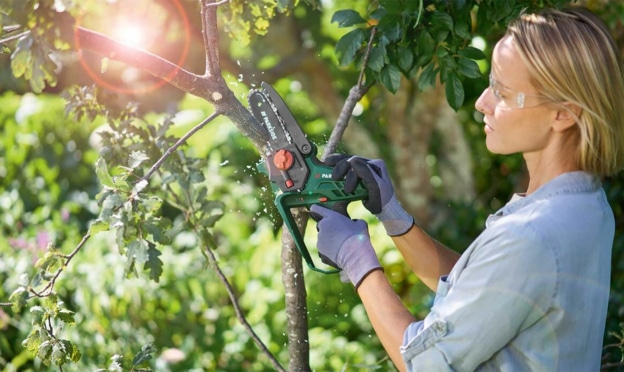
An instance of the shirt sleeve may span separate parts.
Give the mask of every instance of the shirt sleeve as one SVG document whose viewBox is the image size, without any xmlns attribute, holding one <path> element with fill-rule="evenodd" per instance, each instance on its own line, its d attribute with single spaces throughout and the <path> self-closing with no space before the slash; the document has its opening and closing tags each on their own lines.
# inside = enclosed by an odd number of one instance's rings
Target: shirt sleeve
<svg viewBox="0 0 624 372">
<path fill-rule="evenodd" d="M 403 359 L 409 371 L 425 371 L 474 370 L 500 350 L 520 332 L 534 324 L 546 314 L 555 292 L 557 279 L 556 260 L 553 251 L 531 226 L 522 221 L 515 223 L 506 223 L 487 229 L 464 254 L 448 278 L 442 277 L 438 286 L 436 297 L 431 311 L 423 321 L 410 324 L 405 332 L 403 345 L 401 349 Z"/>
</svg>

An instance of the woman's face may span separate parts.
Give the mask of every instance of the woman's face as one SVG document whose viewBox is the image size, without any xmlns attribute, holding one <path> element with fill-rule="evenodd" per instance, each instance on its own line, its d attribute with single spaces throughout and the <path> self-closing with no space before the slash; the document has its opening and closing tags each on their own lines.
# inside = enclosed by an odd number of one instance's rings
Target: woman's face
<svg viewBox="0 0 624 372">
<path fill-rule="evenodd" d="M 557 111 L 547 104 L 543 104 L 543 99 L 532 85 L 530 81 L 530 76 L 516 49 L 512 38 L 507 36 L 500 40 L 494 48 L 492 60 L 491 85 L 481 95 L 475 105 L 476 109 L 484 114 L 484 119 L 487 147 L 492 153 L 504 154 L 541 152 L 547 147 L 552 138 L 551 122 L 555 119 Z"/>
</svg>

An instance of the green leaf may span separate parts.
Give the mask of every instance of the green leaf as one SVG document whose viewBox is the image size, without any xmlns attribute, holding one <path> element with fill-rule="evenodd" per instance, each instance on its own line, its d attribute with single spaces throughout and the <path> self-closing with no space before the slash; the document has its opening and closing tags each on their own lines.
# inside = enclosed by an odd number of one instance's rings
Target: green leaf
<svg viewBox="0 0 624 372">
<path fill-rule="evenodd" d="M 44 308 L 40 306 L 34 306 L 30 308 L 30 313 L 31 313 L 33 317 L 32 322 L 33 325 L 40 325 L 47 319 L 46 314 L 46 312 Z"/>
<path fill-rule="evenodd" d="M 378 32 L 390 41 L 392 42 L 397 41 L 402 37 L 402 33 L 403 17 L 395 14 L 387 14 L 380 19 L 377 28 Z"/>
<path fill-rule="evenodd" d="M 205 177 L 203 172 L 199 170 L 195 170 L 197 171 L 191 171 L 189 174 L 189 180 L 191 184 L 196 184 L 205 181 Z"/>
<path fill-rule="evenodd" d="M 36 328 L 31 331 L 27 337 L 22 343 L 22 346 L 33 353 L 37 353 L 40 346 L 47 338 L 47 337 L 42 336 L 46 333 L 40 328 Z"/>
<path fill-rule="evenodd" d="M 159 279 L 163 272 L 163 262 L 159 257 L 161 254 L 161 252 L 153 246 L 151 244 L 148 250 L 148 260 L 144 266 L 144 270 L 149 270 L 150 274 L 149 275 L 151 279 L 158 283 Z"/>
<path fill-rule="evenodd" d="M 135 169 L 136 168 L 144 162 L 144 161 L 149 160 L 149 157 L 142 151 L 132 151 L 129 156 L 129 160 L 128 165 L 131 169 Z"/>
<path fill-rule="evenodd" d="M 411 49 L 403 47 L 399 47 L 398 50 L 398 65 L 400 69 L 406 72 L 410 70 L 413 64 L 414 60 L 414 55 Z"/>
<path fill-rule="evenodd" d="M 435 86 L 437 71 L 435 67 L 434 63 L 429 63 L 423 70 L 420 75 L 418 79 L 418 87 L 420 91 L 423 91 L 429 87 Z"/>
<path fill-rule="evenodd" d="M 380 74 L 380 80 L 383 86 L 391 92 L 394 93 L 399 89 L 401 81 L 401 74 L 399 69 L 395 66 L 391 65 L 386 65 L 382 70 Z"/>
<path fill-rule="evenodd" d="M 470 30 L 470 27 L 468 23 L 461 21 L 460 21 L 455 24 L 455 28 L 454 30 L 456 35 L 463 39 L 468 40 L 470 40 L 472 37 Z"/>
<path fill-rule="evenodd" d="M 416 64 L 419 66 L 423 66 L 427 64 L 432 60 L 435 49 L 435 42 L 432 36 L 427 32 L 423 30 L 420 34 L 418 38 L 417 50 L 416 55 L 417 53 Z"/>
<path fill-rule="evenodd" d="M 381 0 L 380 3 L 388 12 L 395 13 L 399 13 L 403 11 L 405 7 L 404 1 L 398 0 Z M 411 1 L 416 1 L 414 0 L 408 0 Z"/>
<path fill-rule="evenodd" d="M 222 215 L 224 214 L 215 214 L 203 219 L 199 222 L 201 226 L 208 227 L 214 227 L 215 223 L 224 216 Z"/>
<path fill-rule="evenodd" d="M 25 306 L 29 296 L 27 289 L 24 287 L 19 287 L 9 296 L 9 300 L 12 304 L 12 308 L 15 313 L 19 313 L 24 306 Z"/>
<path fill-rule="evenodd" d="M 129 243 L 126 255 L 129 258 L 133 258 L 138 263 L 142 264 L 148 261 L 149 257 L 148 252 L 148 243 L 143 239 L 139 239 L 133 241 Z"/>
<path fill-rule="evenodd" d="M 466 58 L 460 57 L 458 63 L 458 71 L 468 78 L 481 78 L 481 73 L 478 64 L 472 60 Z"/>
<path fill-rule="evenodd" d="M 447 38 L 450 33 L 451 32 L 444 30 L 440 30 L 442 31 L 438 31 L 435 35 L 435 42 L 438 44 L 443 43 Z"/>
<path fill-rule="evenodd" d="M 453 31 L 454 22 L 452 17 L 447 13 L 439 11 L 436 11 L 431 14 L 431 22 L 433 26 L 442 29 L 449 31 Z"/>
<path fill-rule="evenodd" d="M 70 357 L 69 357 L 72 362 L 77 363 L 81 358 L 81 354 L 78 348 L 74 344 L 69 341 L 65 340 L 62 340 L 62 342 L 69 344 L 65 347 L 68 349 L 68 354 L 70 354 Z"/>
<path fill-rule="evenodd" d="M 42 284 L 45 279 L 46 275 L 45 272 L 40 270 L 35 274 L 31 280 L 31 288 L 36 289 Z"/>
<path fill-rule="evenodd" d="M 200 229 L 200 234 L 202 242 L 209 248 L 207 249 L 215 249 L 217 246 L 216 242 L 213 236 L 208 230 L 209 229 L 202 229 L 201 231 Z M 202 253 L 206 256 L 205 251 L 204 253 L 202 249 Z"/>
<path fill-rule="evenodd" d="M 462 49 L 457 52 L 460 56 L 474 60 L 482 60 L 486 58 L 485 53 L 481 50 L 477 48 L 469 46 L 467 47 Z"/>
<path fill-rule="evenodd" d="M 62 265 L 62 257 L 59 256 L 57 252 L 49 251 L 44 254 L 44 256 L 38 259 L 35 264 L 35 267 L 39 269 L 44 272 L 52 271 L 58 266 Z"/>
<path fill-rule="evenodd" d="M 50 359 L 51 354 L 52 350 L 53 342 L 52 340 L 47 340 L 43 342 L 42 342 L 37 351 L 37 357 L 43 360 L 44 362 Z"/>
<path fill-rule="evenodd" d="M 118 209 L 124 204 L 124 201 L 120 194 L 115 193 L 111 194 L 110 193 L 102 203 L 102 209 L 100 213 L 100 217 L 102 221 L 107 222 L 111 222 L 111 219 Z"/>
<path fill-rule="evenodd" d="M 67 352 L 64 346 L 61 342 L 57 342 L 53 344 L 51 356 L 51 361 L 58 366 L 62 366 L 66 361 Z"/>
<path fill-rule="evenodd" d="M 509 0 L 505 1 L 497 1 L 493 2 L 494 7 L 498 13 L 499 19 L 501 19 L 508 15 L 512 12 L 515 5 L 516 1 L 512 0 Z"/>
<path fill-rule="evenodd" d="M 25 76 L 27 72 L 30 68 L 32 61 L 32 54 L 31 50 L 33 43 L 33 38 L 30 34 L 26 36 L 19 39 L 16 45 L 16 47 L 11 57 L 11 68 L 15 77 L 20 77 Z"/>
<path fill-rule="evenodd" d="M 110 223 L 105 222 L 98 218 L 89 228 L 89 231 L 92 235 L 102 231 L 108 231 L 110 228 Z"/>
<path fill-rule="evenodd" d="M 200 205 L 207 199 L 208 190 L 206 186 L 202 185 L 203 186 L 200 186 L 195 196 L 195 198 L 194 202 Z"/>
<path fill-rule="evenodd" d="M 152 235 L 153 239 L 158 243 L 167 245 L 171 243 L 171 239 L 166 233 L 171 225 L 171 221 L 166 218 L 160 218 L 150 217 L 143 225 L 144 231 Z"/>
<path fill-rule="evenodd" d="M 441 46 L 436 50 L 436 55 L 438 58 L 442 58 L 448 56 L 449 54 L 449 50 Z"/>
<path fill-rule="evenodd" d="M 151 213 L 153 213 L 157 211 L 161 208 L 163 201 L 163 200 L 158 197 L 154 195 L 153 195 L 146 198 L 141 198 L 141 203 L 143 207 L 144 207 L 146 212 Z"/>
<path fill-rule="evenodd" d="M 132 242 L 139 238 L 139 231 L 137 227 L 131 224 L 127 223 L 119 227 L 117 236 L 119 244 L 123 244 L 127 242 Z"/>
<path fill-rule="evenodd" d="M 456 111 L 461 107 L 464 101 L 464 89 L 461 81 L 458 76 L 454 73 L 449 73 L 447 79 L 445 86 L 445 91 L 447 100 L 451 107 Z"/>
<path fill-rule="evenodd" d="M 50 59 L 50 49 L 46 42 L 37 42 L 33 47 L 33 63 L 30 67 L 30 76 L 28 76 L 28 71 L 25 76 L 31 80 L 29 82 L 32 89 L 35 93 L 41 93 L 45 87 L 47 81 L 50 86 L 55 86 L 57 82 L 56 72 L 55 74 L 56 64 Z"/>
<path fill-rule="evenodd" d="M 67 309 L 60 309 L 56 315 L 57 318 L 62 321 L 66 324 L 70 325 L 75 323 L 74 314 L 76 314 L 72 311 Z"/>
<path fill-rule="evenodd" d="M 380 72 L 383 67 L 385 63 L 385 53 L 384 49 L 378 46 L 374 46 L 371 50 L 368 61 L 368 67 L 375 72 Z"/>
<path fill-rule="evenodd" d="M 44 301 L 44 305 L 47 306 L 48 310 L 54 313 L 58 311 L 59 302 L 58 297 L 55 293 L 53 293 L 46 297 Z"/>
<path fill-rule="evenodd" d="M 466 0 L 452 0 L 453 7 L 457 10 L 459 10 L 463 9 L 466 5 Z"/>
<path fill-rule="evenodd" d="M 358 28 L 349 32 L 339 39 L 336 45 L 335 50 L 339 60 L 339 64 L 342 66 L 345 66 L 351 63 L 355 58 L 357 51 L 361 48 L 362 44 L 366 39 L 367 33 L 364 29 Z"/>
<path fill-rule="evenodd" d="M 151 343 L 150 344 L 144 345 L 141 350 L 141 351 L 137 353 L 133 359 L 132 363 L 133 367 L 139 366 L 145 362 L 151 360 L 149 359 L 153 359 L 151 354 L 155 353 L 157 350 Z"/>
<path fill-rule="evenodd" d="M 358 24 L 366 23 L 366 20 L 360 16 L 360 14 L 355 11 L 351 9 L 345 9 L 343 10 L 339 10 L 334 13 L 331 20 L 331 23 L 338 22 L 338 26 L 342 28 L 345 27 L 349 27 Z"/>
<path fill-rule="evenodd" d="M 110 174 L 105 160 L 100 157 L 96 162 L 96 174 L 104 187 L 115 188 L 114 182 Z"/>
<path fill-rule="evenodd" d="M 211 200 L 205 200 L 202 204 L 200 208 L 201 209 L 201 213 L 206 215 L 211 214 L 215 211 L 218 210 L 223 210 L 224 206 L 224 203 L 219 201 Z"/>
</svg>

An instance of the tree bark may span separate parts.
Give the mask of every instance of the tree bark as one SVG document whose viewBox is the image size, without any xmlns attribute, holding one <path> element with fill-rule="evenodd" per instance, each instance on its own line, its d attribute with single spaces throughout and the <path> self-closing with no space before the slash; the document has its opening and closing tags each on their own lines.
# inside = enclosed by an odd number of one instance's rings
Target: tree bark
<svg viewBox="0 0 624 372">
<path fill-rule="evenodd" d="M 288 339 L 289 363 L 289 371 L 294 372 L 310 371 L 309 359 L 308 317 L 307 302 L 307 293 L 304 280 L 302 258 L 299 252 L 296 248 L 294 240 L 284 224 L 282 235 L 282 250 L 281 255 L 282 269 L 282 279 L 285 290 L 285 297 L 287 320 L 287 325 L 286 330 Z M 308 216 L 295 208 L 292 212 L 296 222 L 300 231 L 304 231 Z"/>
</svg>

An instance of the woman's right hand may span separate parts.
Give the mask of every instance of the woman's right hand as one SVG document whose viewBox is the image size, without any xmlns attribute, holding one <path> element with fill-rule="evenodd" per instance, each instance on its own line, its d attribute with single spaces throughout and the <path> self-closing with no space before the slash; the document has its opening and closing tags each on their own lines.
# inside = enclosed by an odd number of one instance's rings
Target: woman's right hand
<svg viewBox="0 0 624 372">
<path fill-rule="evenodd" d="M 384 161 L 379 159 L 370 160 L 362 157 L 339 154 L 326 156 L 325 164 L 335 167 L 332 173 L 333 180 L 345 179 L 345 192 L 350 193 L 355 189 L 360 180 L 369 193 L 368 199 L 363 201 L 363 205 L 382 222 L 389 236 L 402 235 L 410 229 L 414 222 L 413 217 L 405 211 L 396 198 L 392 183 Z"/>
</svg>

